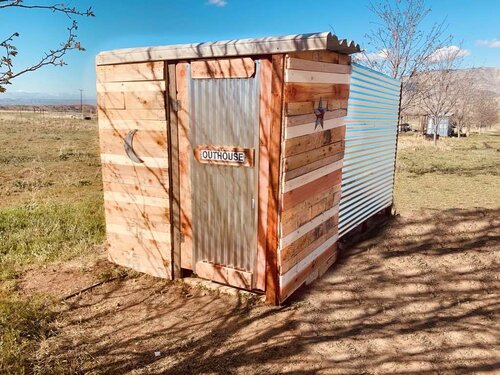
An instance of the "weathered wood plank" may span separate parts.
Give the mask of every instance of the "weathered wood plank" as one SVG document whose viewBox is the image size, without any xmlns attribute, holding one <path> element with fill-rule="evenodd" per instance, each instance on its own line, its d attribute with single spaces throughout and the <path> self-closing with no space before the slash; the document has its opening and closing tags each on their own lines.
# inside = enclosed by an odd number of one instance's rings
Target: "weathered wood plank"
<svg viewBox="0 0 500 375">
<path fill-rule="evenodd" d="M 320 258 L 322 254 L 336 244 L 338 239 L 338 235 L 336 234 L 320 244 L 317 248 L 312 251 L 305 257 L 300 261 L 293 266 L 290 270 L 282 275 L 280 279 L 281 279 L 282 285 L 286 285 L 294 279 L 296 275 L 300 273 L 303 270 L 307 268 L 319 258 Z"/>
<path fill-rule="evenodd" d="M 111 201 L 104 201 L 104 206 L 106 213 L 115 216 L 122 216 L 126 218 L 131 218 L 136 219 L 143 218 L 147 221 L 156 222 L 169 222 L 169 209 L 164 207 L 160 207 L 145 205 L 140 206 L 133 203 L 125 203 L 121 202 L 119 203 Z"/>
<path fill-rule="evenodd" d="M 313 102 L 294 102 L 285 104 L 286 110 L 286 116 L 313 115 L 316 108 L 319 108 L 320 100 L 316 100 Z M 322 100 L 322 106 L 330 112 L 334 111 L 338 109 L 347 109 L 348 99 L 337 99 L 327 98 L 327 100 Z"/>
<path fill-rule="evenodd" d="M 171 194 L 170 199 L 170 220 L 172 224 L 172 270 L 174 279 L 182 277 L 181 262 L 181 240 L 180 207 L 180 190 L 179 167 L 179 144 L 177 110 L 175 105 L 177 102 L 177 94 L 175 72 L 175 63 L 171 63 L 165 66 L 166 70 L 165 75 L 168 79 L 168 94 L 167 98 L 168 108 L 168 138 L 170 142 L 169 147 L 170 163 L 169 170 L 170 190 Z"/>
<path fill-rule="evenodd" d="M 280 289 L 281 303 L 285 300 L 307 280 L 309 283 L 319 276 L 319 270 L 323 269 L 325 263 L 330 261 L 337 253 L 337 243 L 336 245 L 337 236 L 335 235 L 324 243 L 317 249 L 286 273 L 280 277 Z"/>
<path fill-rule="evenodd" d="M 158 250 L 154 249 L 151 245 L 139 240 L 135 241 L 132 237 L 125 237 L 111 233 L 107 235 L 109 244 L 108 249 L 108 259 L 117 264 L 134 269 L 136 271 L 145 273 L 157 277 L 170 279 L 169 273 L 165 267 L 164 262 Z M 158 243 L 157 246 L 163 248 L 162 244 Z M 163 246 L 168 247 L 168 243 Z"/>
<path fill-rule="evenodd" d="M 312 251 L 318 247 L 324 242 L 333 236 L 338 233 L 338 214 L 337 214 L 322 223 L 289 245 L 283 248 L 280 252 L 280 275 L 284 274 L 303 259 L 309 255 Z"/>
<path fill-rule="evenodd" d="M 195 270 L 196 274 L 200 277 L 215 281 L 221 283 L 244 289 L 250 289 L 252 286 L 252 273 L 247 272 L 224 266 L 210 263 L 203 261 L 196 262 Z"/>
<path fill-rule="evenodd" d="M 320 126 L 313 122 L 307 124 L 294 126 L 285 128 L 285 139 L 289 139 L 319 132 L 344 126 L 345 122 L 344 117 L 337 117 L 339 118 L 334 118 L 323 121 L 323 126 Z"/>
<path fill-rule="evenodd" d="M 339 64 L 350 65 L 351 63 L 351 56 L 347 55 L 339 54 Z"/>
<path fill-rule="evenodd" d="M 285 82 L 290 83 L 304 83 L 327 84 L 343 84 L 348 85 L 350 81 L 350 74 L 337 73 L 321 72 L 300 70 L 288 69 L 285 75 Z"/>
<path fill-rule="evenodd" d="M 165 95 L 164 91 L 135 91 L 133 92 L 128 92 L 124 93 L 125 108 L 128 110 L 133 109 L 165 109 Z"/>
<path fill-rule="evenodd" d="M 175 74 L 176 78 L 177 98 L 180 107 L 177 113 L 178 129 L 179 165 L 179 180 L 182 187 L 180 190 L 180 214 L 181 234 L 184 240 L 181 244 L 181 267 L 193 270 L 193 245 L 192 222 L 192 194 L 190 164 L 190 155 L 192 151 L 192 147 L 190 143 L 191 136 L 189 106 L 189 99 L 187 73 L 188 63 L 181 63 L 176 64 L 176 70 Z"/>
<path fill-rule="evenodd" d="M 148 252 L 148 257 L 152 255 L 164 261 L 169 261 L 169 241 L 160 241 L 139 237 L 132 234 L 123 235 L 118 233 L 111 232 L 107 232 L 106 237 L 109 245 L 118 249 L 128 249 L 128 251 L 144 250 Z M 140 254 L 131 254 L 137 261 L 141 261 Z M 147 260 L 147 258 L 143 258 Z"/>
<path fill-rule="evenodd" d="M 136 183 L 130 184 L 123 183 L 117 182 L 103 182 L 104 191 L 111 192 L 115 192 L 122 193 L 130 195 L 138 195 L 152 197 L 163 198 L 167 198 L 169 193 L 167 189 L 163 187 L 151 186 L 142 186 L 138 180 Z"/>
<path fill-rule="evenodd" d="M 311 114 L 314 113 L 314 102 L 296 102 L 292 103 L 288 103 L 284 106 L 286 106 L 286 115 L 291 116 L 307 114 Z"/>
<path fill-rule="evenodd" d="M 340 109 L 342 109 L 347 110 L 348 104 L 348 99 L 329 99 L 327 103 L 327 107 L 329 111 L 334 111 Z"/>
<path fill-rule="evenodd" d="M 288 192 L 304 185 L 308 183 L 312 182 L 325 175 L 332 172 L 342 168 L 342 164 L 343 160 L 338 160 L 338 161 L 326 165 L 307 173 L 290 180 L 286 181 L 284 185 L 283 192 Z"/>
<path fill-rule="evenodd" d="M 289 171 L 309 164 L 324 158 L 332 156 L 344 150 L 345 145 L 344 141 L 337 141 L 339 142 L 332 143 L 325 146 L 313 149 L 312 150 L 297 154 L 284 158 L 284 171 Z"/>
<path fill-rule="evenodd" d="M 147 81 L 158 80 L 164 80 L 164 61 L 158 61 L 156 62 L 134 63 L 126 64 L 99 66 L 96 67 L 96 71 L 97 81 L 102 83 L 109 82 Z"/>
<path fill-rule="evenodd" d="M 171 228 L 170 229 L 170 224 L 167 220 L 158 218 L 154 219 L 149 218 L 147 219 L 138 215 L 134 215 L 133 211 L 123 212 L 127 215 L 121 214 L 113 214 L 114 210 L 105 209 L 105 217 L 106 225 L 117 225 L 129 227 L 139 228 L 143 230 L 149 230 L 155 232 L 169 232 Z M 139 213 L 138 211 L 135 212 Z"/>
<path fill-rule="evenodd" d="M 116 92 L 144 92 L 148 91 L 157 92 L 166 91 L 166 82 L 163 80 L 159 81 L 154 81 L 132 82 L 108 82 L 102 83 L 98 82 L 96 85 L 97 93 Z"/>
<path fill-rule="evenodd" d="M 268 210 L 270 162 L 269 158 L 270 146 L 270 133 L 272 117 L 272 104 L 273 98 L 271 90 L 272 86 L 272 62 L 267 59 L 260 59 L 260 89 L 259 132 L 259 144 L 258 199 L 258 218 L 257 241 L 257 252 L 256 269 L 254 277 L 255 288 L 261 290 L 266 290 L 266 255 L 267 239 Z"/>
<path fill-rule="evenodd" d="M 284 180 L 285 182 L 293 179 L 320 168 L 327 165 L 335 162 L 344 158 L 344 153 L 343 151 L 330 156 L 329 156 L 311 163 L 298 168 L 294 169 L 290 171 L 284 171 Z"/>
<path fill-rule="evenodd" d="M 155 120 L 166 121 L 166 114 L 164 109 L 126 109 L 122 110 L 114 109 L 106 109 L 98 108 L 98 112 L 99 122 L 101 122 L 101 119 L 108 120 L 112 123 L 117 120 L 119 121 L 124 120 L 132 120 L 136 121 L 143 120 Z"/>
<path fill-rule="evenodd" d="M 135 133 L 133 140 L 133 148 L 138 157 L 153 157 L 168 155 L 167 135 L 165 131 L 146 131 L 140 130 Z M 126 155 L 124 147 L 124 142 L 129 132 L 126 130 L 116 130 L 100 129 L 99 132 L 101 152 L 107 154 L 117 154 Z"/>
<path fill-rule="evenodd" d="M 292 127 L 300 125 L 303 125 L 315 122 L 317 118 L 315 114 L 303 114 L 305 115 L 291 116 L 285 116 L 285 127 Z M 347 112 L 345 109 L 344 111 L 338 110 L 333 110 L 325 112 L 324 117 L 324 121 L 329 120 L 341 117 L 346 116 Z"/>
<path fill-rule="evenodd" d="M 163 155 L 166 156 L 161 158 L 151 157 L 142 157 L 143 163 L 138 164 L 129 159 L 128 156 L 116 154 L 101 154 L 101 163 L 114 164 L 121 165 L 136 166 L 140 165 L 151 168 L 163 168 L 168 169 L 168 155 Z"/>
<path fill-rule="evenodd" d="M 98 107 L 105 109 L 125 109 L 125 98 L 123 92 L 107 92 L 103 93 L 97 93 L 97 99 Z"/>
<path fill-rule="evenodd" d="M 147 186 L 168 188 L 168 170 L 165 168 L 155 168 L 147 167 L 141 164 L 129 165 L 123 165 L 104 163 L 102 166 L 102 174 L 104 182 L 113 182 L 131 184 L 136 184 L 139 180 L 142 186 Z"/>
<path fill-rule="evenodd" d="M 337 64 L 339 61 L 339 54 L 335 52 L 326 50 L 319 51 L 312 51 L 292 52 L 288 54 L 289 57 L 307 60 L 324 62 L 327 63 L 332 63 Z"/>
<path fill-rule="evenodd" d="M 268 211 L 266 258 L 267 262 L 266 267 L 266 302 L 276 304 L 280 302 L 278 271 L 278 232 L 280 205 L 280 173 L 282 129 L 283 92 L 284 82 L 284 55 L 272 55 L 272 86 L 271 90 L 272 96 L 271 120 L 269 150 L 269 174 L 268 197 Z"/>
<path fill-rule="evenodd" d="M 122 119 L 118 120 L 114 119 L 102 118 L 102 116 L 99 120 L 99 129 L 109 129 L 126 130 L 130 131 L 135 129 L 142 130 L 165 131 L 167 128 L 167 122 L 164 120 L 142 120 L 138 119 L 134 120 Z"/>
<path fill-rule="evenodd" d="M 106 224 L 107 233 L 113 233 L 121 235 L 140 239 L 141 240 L 152 240 L 165 243 L 170 246 L 170 231 L 156 231 L 137 227 L 133 225 L 119 224 Z"/>
<path fill-rule="evenodd" d="M 341 184 L 330 187 L 324 191 L 310 197 L 301 203 L 290 209 L 282 212 L 281 221 L 281 234 L 283 237 L 307 223 L 320 214 L 326 211 L 330 208 L 339 203 L 341 194 Z"/>
<path fill-rule="evenodd" d="M 322 99 L 322 100 L 335 99 L 348 99 L 349 95 L 349 85 L 347 84 L 312 83 L 285 83 L 285 99 L 286 103 L 295 102 L 314 101 Z"/>
<path fill-rule="evenodd" d="M 108 191 L 104 191 L 104 200 L 117 203 L 131 203 L 140 206 L 149 205 L 158 207 L 169 208 L 169 199 L 165 198 L 152 197 L 138 194 L 133 194 L 135 195 L 120 192 Z"/>
<path fill-rule="evenodd" d="M 287 65 L 288 69 L 300 70 L 311 71 L 324 72 L 344 74 L 351 74 L 351 66 L 343 65 L 339 64 L 327 63 L 316 61 L 294 58 L 288 58 Z"/>
<path fill-rule="evenodd" d="M 284 150 L 283 155 L 287 157 L 301 153 L 336 142 L 343 140 L 345 137 L 345 126 L 340 127 L 302 136 L 289 139 L 284 142 Z"/>
<path fill-rule="evenodd" d="M 234 58 L 210 60 L 196 60 L 191 62 L 191 75 L 193 79 L 220 78 L 245 78 L 252 77 L 255 73 L 255 61 L 249 57 L 245 57 L 243 58 Z"/>
<path fill-rule="evenodd" d="M 300 238 L 304 236 L 309 232 L 313 230 L 334 216 L 338 214 L 340 206 L 336 205 L 318 215 L 300 227 L 283 237 L 280 241 L 280 245 L 282 249 L 290 245 L 295 242 Z"/>
<path fill-rule="evenodd" d="M 302 186 L 283 195 L 282 206 L 282 210 L 287 210 L 296 205 L 304 201 L 309 197 L 313 195 L 323 191 L 333 186 L 341 183 L 341 179 L 342 175 L 340 170 L 338 170 L 322 177 L 312 182 Z"/>
</svg>

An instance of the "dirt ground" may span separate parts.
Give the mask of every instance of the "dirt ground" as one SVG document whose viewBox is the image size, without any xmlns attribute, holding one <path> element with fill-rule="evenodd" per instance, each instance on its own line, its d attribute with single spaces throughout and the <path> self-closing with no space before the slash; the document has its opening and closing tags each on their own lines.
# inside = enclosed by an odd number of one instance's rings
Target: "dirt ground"
<svg viewBox="0 0 500 375">
<path fill-rule="evenodd" d="M 500 292 L 499 270 L 500 210 L 463 210 L 423 211 L 406 217 L 396 216 L 390 223 L 374 231 L 363 241 L 343 251 L 340 259 L 321 280 L 301 289 L 284 307 L 269 307 L 254 299 L 216 294 L 212 291 L 137 275 L 110 282 L 61 305 L 62 312 L 55 326 L 55 335 L 43 342 L 36 359 L 43 368 L 63 369 L 69 373 L 104 374 L 338 374 L 475 374 L 500 372 L 499 322 Z M 80 278 L 96 275 L 97 269 L 74 272 L 69 285 L 78 286 Z M 32 294 L 37 282 L 25 280 Z M 40 276 L 27 273 L 27 278 Z"/>
</svg>

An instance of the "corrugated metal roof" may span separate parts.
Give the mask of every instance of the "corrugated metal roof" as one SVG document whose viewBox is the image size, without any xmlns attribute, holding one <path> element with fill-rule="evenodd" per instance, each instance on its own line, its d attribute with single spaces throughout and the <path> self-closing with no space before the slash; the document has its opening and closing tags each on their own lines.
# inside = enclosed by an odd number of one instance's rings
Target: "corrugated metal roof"
<svg viewBox="0 0 500 375">
<path fill-rule="evenodd" d="M 345 54 L 353 54 L 361 51 L 359 44 L 344 39 L 340 39 L 329 32 L 301 34 L 274 37 L 256 38 L 192 44 L 161 46 L 123 49 L 101 52 L 96 56 L 96 65 L 114 64 L 147 61 L 172 60 L 240 56 L 258 55 L 302 51 L 329 50 Z"/>
</svg>

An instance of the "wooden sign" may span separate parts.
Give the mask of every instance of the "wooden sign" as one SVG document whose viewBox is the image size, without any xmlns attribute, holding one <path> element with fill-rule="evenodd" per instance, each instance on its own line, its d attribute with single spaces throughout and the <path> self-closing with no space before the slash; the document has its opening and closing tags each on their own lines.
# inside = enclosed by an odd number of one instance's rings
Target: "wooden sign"
<svg viewBox="0 0 500 375">
<path fill-rule="evenodd" d="M 253 167 L 254 163 L 254 149 L 250 148 L 207 145 L 199 145 L 194 148 L 194 155 L 197 161 L 204 164 L 214 164 L 232 166 L 238 166 Z"/>
</svg>

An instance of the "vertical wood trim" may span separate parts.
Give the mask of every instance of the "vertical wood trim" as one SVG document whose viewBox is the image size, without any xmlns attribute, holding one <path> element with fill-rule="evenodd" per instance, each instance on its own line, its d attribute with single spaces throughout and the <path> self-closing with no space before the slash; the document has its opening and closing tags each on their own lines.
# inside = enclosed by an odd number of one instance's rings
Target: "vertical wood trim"
<svg viewBox="0 0 500 375">
<path fill-rule="evenodd" d="M 177 118 L 178 124 L 178 144 L 179 152 L 179 181 L 182 188 L 180 191 L 180 216 L 181 232 L 183 239 L 181 243 L 181 267 L 193 270 L 192 257 L 193 259 L 192 216 L 192 197 L 190 165 L 190 157 L 192 148 L 190 142 L 190 129 L 188 79 L 187 75 L 188 63 L 181 63 L 176 64 L 176 83 L 178 106 Z"/>
<path fill-rule="evenodd" d="M 271 91 L 272 95 L 269 152 L 268 216 L 267 227 L 266 266 L 266 301 L 276 305 L 280 303 L 278 272 L 278 234 L 280 182 L 281 143 L 282 133 L 283 100 L 284 84 L 284 55 L 272 55 L 272 81 Z"/>
<path fill-rule="evenodd" d="M 267 243 L 266 239 L 267 235 L 268 216 L 267 215 L 268 204 L 269 170 L 270 166 L 269 161 L 269 148 L 271 123 L 272 99 L 271 87 L 272 75 L 272 61 L 263 58 L 260 62 L 260 103 L 259 126 L 259 164 L 258 187 L 258 237 L 257 258 L 255 276 L 255 288 L 261 290 L 265 290 L 266 284 L 266 249 Z"/>
<path fill-rule="evenodd" d="M 169 64 L 165 63 L 165 76 L 167 80 L 168 90 L 166 97 L 166 105 L 168 117 L 168 130 L 170 166 L 169 173 L 170 185 L 170 210 L 171 222 L 172 266 L 173 278 L 181 278 L 181 264 L 180 207 L 180 191 L 179 168 L 178 126 L 177 113 L 174 107 L 177 100 L 176 83 L 175 64 Z"/>
<path fill-rule="evenodd" d="M 402 98 L 403 82 L 401 82 L 400 85 L 399 101 L 398 112 L 398 121 L 396 131 L 396 142 L 394 158 L 394 164 L 393 168 L 394 172 L 393 174 L 392 189 L 392 200 L 391 205 L 387 207 L 388 211 L 388 215 L 391 215 L 393 204 L 394 206 L 394 198 L 396 170 L 396 168 L 398 153 L 399 134 L 400 132 L 399 127 L 402 121 L 402 117 L 401 106 Z"/>
</svg>

